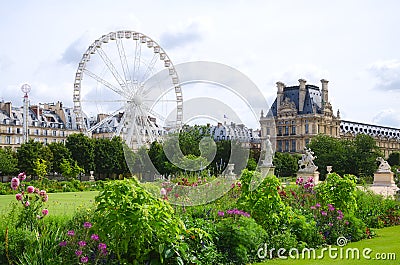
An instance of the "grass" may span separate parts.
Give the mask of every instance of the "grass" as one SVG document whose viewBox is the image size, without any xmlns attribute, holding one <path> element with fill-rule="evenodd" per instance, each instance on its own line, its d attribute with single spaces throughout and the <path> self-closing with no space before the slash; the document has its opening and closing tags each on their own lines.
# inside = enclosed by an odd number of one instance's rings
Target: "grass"
<svg viewBox="0 0 400 265">
<path fill-rule="evenodd" d="M 72 216 L 78 208 L 86 207 L 90 207 L 94 202 L 94 197 L 100 192 L 96 191 L 89 191 L 85 192 L 75 192 L 53 193 L 49 193 L 49 201 L 45 204 L 49 212 L 52 216 Z M 8 212 L 11 203 L 17 203 L 14 195 L 0 195 L 0 214 L 4 214 Z"/>
<path fill-rule="evenodd" d="M 262 263 L 258 263 L 258 265 L 271 265 L 312 264 L 332 265 L 343 264 L 347 265 L 374 264 L 382 264 L 389 265 L 400 264 L 400 226 L 395 226 L 376 230 L 375 229 L 377 236 L 372 239 L 369 239 L 347 244 L 343 249 L 342 260 L 340 257 L 340 247 L 337 251 L 332 250 L 332 254 L 338 253 L 338 258 L 330 258 L 329 252 L 325 252 L 322 259 L 318 259 L 321 253 L 320 249 L 316 251 L 316 259 L 301 259 L 301 252 L 299 259 L 279 259 L 267 260 Z M 353 258 L 349 249 L 349 259 L 346 259 L 346 250 L 350 248 L 358 249 L 360 254 L 360 259 Z M 384 255 L 389 256 L 391 252 L 395 254 L 395 260 L 389 260 L 377 259 L 375 255 L 377 254 L 382 256 Z M 370 259 L 364 258 L 362 252 L 368 248 L 372 250 L 367 256 L 369 255 Z M 288 251 L 284 254 L 288 255 Z"/>
</svg>

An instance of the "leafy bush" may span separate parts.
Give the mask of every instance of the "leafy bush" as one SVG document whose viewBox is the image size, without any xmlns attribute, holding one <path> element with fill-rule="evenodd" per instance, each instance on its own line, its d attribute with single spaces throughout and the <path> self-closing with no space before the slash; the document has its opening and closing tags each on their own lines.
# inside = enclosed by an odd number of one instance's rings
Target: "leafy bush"
<svg viewBox="0 0 400 265">
<path fill-rule="evenodd" d="M 252 218 L 241 215 L 234 217 L 224 217 L 216 224 L 216 228 L 218 235 L 218 239 L 215 241 L 219 250 L 224 256 L 224 264 L 243 264 L 256 261 L 258 260 L 257 251 L 265 242 L 267 235 L 263 228 L 255 222 Z"/>
<path fill-rule="evenodd" d="M 114 252 L 120 261 L 124 260 L 130 262 L 142 263 L 147 260 L 158 260 L 162 262 L 169 260 L 181 261 L 179 245 L 185 230 L 182 221 L 175 217 L 172 207 L 165 201 L 155 198 L 148 192 L 144 188 L 140 186 L 136 179 L 129 180 L 120 180 L 107 183 L 104 190 L 95 198 L 98 204 L 95 214 L 95 225 L 100 237 L 104 240 L 110 243 L 110 250 Z"/>
</svg>

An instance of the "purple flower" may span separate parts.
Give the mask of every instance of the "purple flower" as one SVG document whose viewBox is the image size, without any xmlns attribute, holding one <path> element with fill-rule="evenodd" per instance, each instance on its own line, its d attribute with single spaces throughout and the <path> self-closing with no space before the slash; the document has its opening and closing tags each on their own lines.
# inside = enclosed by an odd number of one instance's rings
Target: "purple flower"
<svg viewBox="0 0 400 265">
<path fill-rule="evenodd" d="M 167 194 L 167 190 L 165 188 L 161 188 L 160 192 L 161 196 L 165 196 Z"/>
<path fill-rule="evenodd" d="M 11 184 L 11 188 L 14 190 L 16 190 L 20 184 L 20 180 L 18 178 L 14 177 L 13 179 L 12 177 Z"/>
<path fill-rule="evenodd" d="M 22 181 L 26 179 L 26 175 L 25 172 L 21 172 L 23 173 L 19 173 L 18 178 L 21 182 Z"/>
<path fill-rule="evenodd" d="M 312 177 L 308 177 L 307 182 L 312 183 L 314 182 L 314 178 Z"/>
<path fill-rule="evenodd" d="M 327 212 L 326 212 L 322 210 L 320 213 L 322 214 L 320 215 L 327 216 Z"/>
<path fill-rule="evenodd" d="M 333 223 L 332 224 L 331 222 L 327 224 L 331 227 L 333 226 Z"/>
<path fill-rule="evenodd" d="M 18 194 L 20 193 L 16 194 L 16 199 L 19 201 L 21 201 L 23 197 L 22 194 Z"/>
<path fill-rule="evenodd" d="M 317 208 L 315 206 L 311 206 L 310 209 L 315 210 Z"/>
<path fill-rule="evenodd" d="M 87 263 L 88 261 L 88 257 L 87 256 L 83 256 L 83 258 L 82 256 L 80 260 L 81 262 L 82 263 Z"/>
<path fill-rule="evenodd" d="M 40 190 L 39 195 L 43 197 L 47 195 L 45 190 Z"/>
<path fill-rule="evenodd" d="M 218 216 L 222 217 L 222 215 L 223 217 L 225 213 L 223 212 L 225 211 L 218 211 Z"/>
<path fill-rule="evenodd" d="M 343 216 L 343 212 L 341 210 L 337 210 L 337 212 L 338 214 Z"/>
<path fill-rule="evenodd" d="M 82 255 L 83 251 L 82 250 L 79 250 L 75 251 L 76 256 L 78 256 L 78 257 Z"/>
<path fill-rule="evenodd" d="M 96 234 L 92 234 L 91 237 L 92 240 L 97 241 L 99 240 L 99 236 Z"/>
<path fill-rule="evenodd" d="M 30 202 L 28 201 L 25 202 L 25 207 L 26 207 L 30 206 Z"/>
<path fill-rule="evenodd" d="M 48 215 L 49 212 L 48 209 L 43 209 L 42 212 L 43 217 L 44 216 Z"/>
<path fill-rule="evenodd" d="M 345 221 L 345 225 L 349 225 L 349 222 L 347 221 Z"/>
<path fill-rule="evenodd" d="M 329 210 L 332 211 L 336 210 L 335 209 L 333 205 L 331 204 L 329 204 L 327 205 Z"/>
<path fill-rule="evenodd" d="M 67 233 L 68 236 L 74 236 L 75 234 L 74 230 L 69 230 Z"/>
<path fill-rule="evenodd" d="M 296 179 L 296 184 L 298 185 L 302 185 L 304 181 L 305 180 L 301 177 L 300 177 Z"/>
<path fill-rule="evenodd" d="M 105 243 L 99 243 L 98 245 L 98 249 L 101 250 L 106 250 L 107 247 Z"/>
<path fill-rule="evenodd" d="M 89 222 L 85 222 L 84 224 L 84 228 L 87 228 L 88 229 L 92 227 L 92 224 Z"/>
<path fill-rule="evenodd" d="M 46 193 L 42 198 L 43 203 L 44 202 L 47 202 L 48 200 L 48 196 Z"/>
<path fill-rule="evenodd" d="M 33 186 L 28 186 L 27 189 L 28 194 L 29 193 L 33 193 L 35 189 Z"/>
<path fill-rule="evenodd" d="M 319 204 L 318 202 L 315 206 L 315 207 L 320 208 L 321 206 L 320 202 Z"/>
<path fill-rule="evenodd" d="M 344 218 L 342 217 L 344 216 L 341 215 L 337 216 L 338 221 L 339 220 L 342 220 Z"/>
<path fill-rule="evenodd" d="M 81 248 L 82 247 L 86 246 L 86 242 L 84 241 L 79 241 L 78 244 Z"/>
<path fill-rule="evenodd" d="M 61 241 L 59 244 L 59 246 L 63 247 L 67 245 L 67 242 L 65 241 Z"/>
</svg>

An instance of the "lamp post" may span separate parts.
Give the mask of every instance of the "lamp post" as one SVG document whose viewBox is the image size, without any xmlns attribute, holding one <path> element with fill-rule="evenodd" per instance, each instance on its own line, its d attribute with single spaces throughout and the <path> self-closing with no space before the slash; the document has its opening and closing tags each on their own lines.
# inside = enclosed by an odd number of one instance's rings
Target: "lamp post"
<svg viewBox="0 0 400 265">
<path fill-rule="evenodd" d="M 28 117 L 29 113 L 28 106 L 29 103 L 28 96 L 29 91 L 30 93 L 31 87 L 29 84 L 24 84 L 21 86 L 21 90 L 24 94 L 24 98 L 23 103 L 24 103 L 23 108 L 23 143 L 29 142 L 28 141 Z"/>
</svg>

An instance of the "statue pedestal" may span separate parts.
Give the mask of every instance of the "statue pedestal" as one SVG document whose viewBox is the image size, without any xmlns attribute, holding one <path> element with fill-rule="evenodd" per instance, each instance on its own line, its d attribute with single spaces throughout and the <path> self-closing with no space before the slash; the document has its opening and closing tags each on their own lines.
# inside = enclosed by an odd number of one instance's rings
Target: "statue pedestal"
<svg viewBox="0 0 400 265">
<path fill-rule="evenodd" d="M 95 180 L 93 175 L 94 173 L 94 171 L 90 171 L 90 174 L 89 181 L 93 181 L 94 183 Z"/>
<path fill-rule="evenodd" d="M 274 175 L 274 171 L 275 167 L 271 165 L 272 166 L 268 166 L 262 165 L 260 166 L 259 167 L 260 171 L 263 178 L 269 175 Z"/>
<path fill-rule="evenodd" d="M 380 172 L 379 171 L 374 173 L 374 181 L 371 187 L 370 188 L 374 193 L 379 194 L 385 196 L 394 196 L 399 189 L 395 183 L 394 180 L 393 176 L 394 176 L 393 172 L 390 171 Z"/>
<path fill-rule="evenodd" d="M 236 180 L 237 177 L 235 173 L 233 172 L 234 168 L 234 164 L 228 164 L 226 169 L 224 173 L 224 177 L 230 180 Z"/>
<path fill-rule="evenodd" d="M 298 178 L 301 177 L 306 181 L 309 177 L 312 177 L 314 179 L 314 183 L 315 185 L 319 183 L 319 177 L 320 173 L 317 171 L 312 172 L 308 172 L 298 171 L 296 175 L 297 175 Z"/>
</svg>

